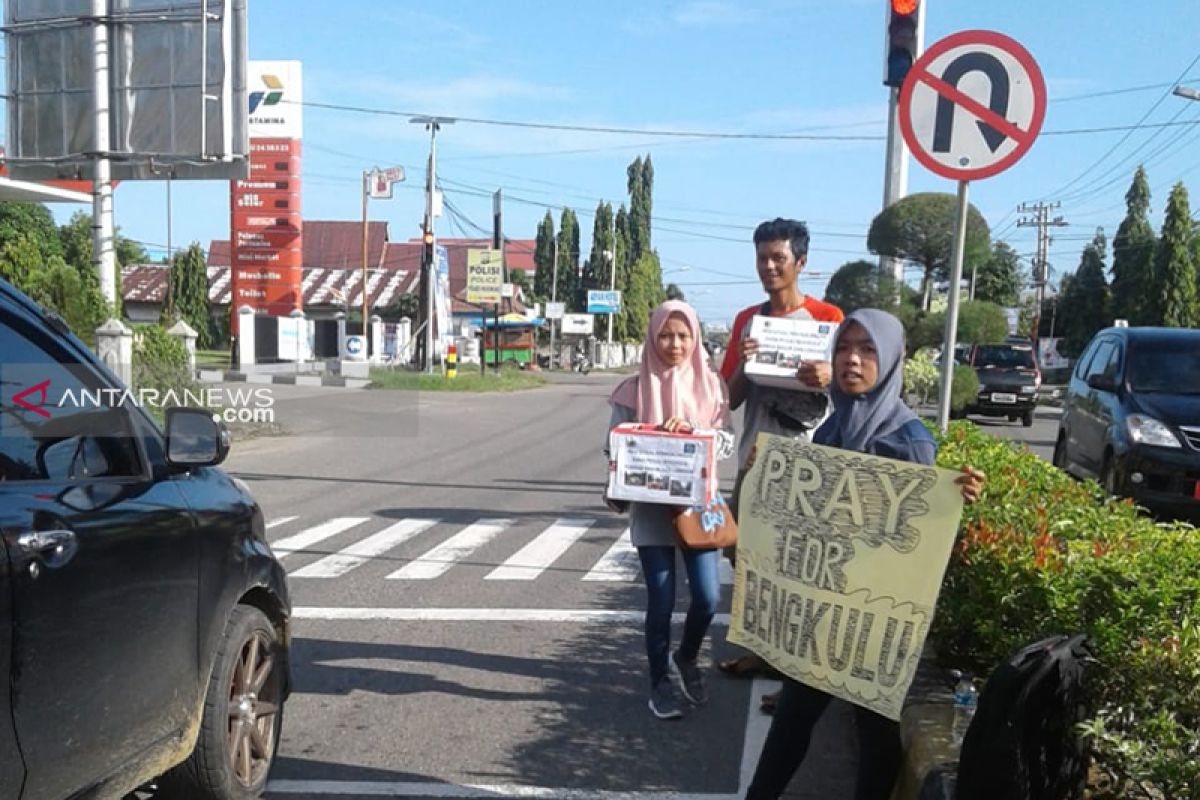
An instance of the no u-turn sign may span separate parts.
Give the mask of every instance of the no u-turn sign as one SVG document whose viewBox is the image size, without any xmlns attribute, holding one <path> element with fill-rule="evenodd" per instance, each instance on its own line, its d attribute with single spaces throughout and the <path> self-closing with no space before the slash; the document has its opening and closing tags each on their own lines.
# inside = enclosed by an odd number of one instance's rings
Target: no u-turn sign
<svg viewBox="0 0 1200 800">
<path fill-rule="evenodd" d="M 904 139 L 917 160 L 936 174 L 964 182 L 990 177 L 1010 167 L 1027 152 L 1041 129 L 1046 107 L 1045 85 L 1039 67 L 1025 48 L 1007 36 L 989 31 L 966 31 L 944 38 L 928 48 L 912 67 L 904 83 L 899 100 L 900 124 Z"/>
</svg>

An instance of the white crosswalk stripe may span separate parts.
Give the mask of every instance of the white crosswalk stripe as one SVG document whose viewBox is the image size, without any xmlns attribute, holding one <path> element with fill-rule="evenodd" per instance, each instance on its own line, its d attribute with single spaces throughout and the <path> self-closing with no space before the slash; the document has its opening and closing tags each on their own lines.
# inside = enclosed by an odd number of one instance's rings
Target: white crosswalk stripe
<svg viewBox="0 0 1200 800">
<path fill-rule="evenodd" d="M 387 576 L 388 579 L 401 580 L 426 580 L 438 578 L 459 562 L 460 562 L 515 523 L 513 519 L 482 519 L 466 528 L 398 570 Z"/>
<path fill-rule="evenodd" d="M 272 548 L 279 558 L 320 555 L 319 559 L 289 571 L 289 577 L 300 579 L 328 579 L 340 577 L 427 531 L 443 521 L 432 518 L 401 519 L 385 528 L 343 546 L 343 541 L 314 553 L 314 546 L 372 521 L 372 517 L 335 517 L 272 542 Z M 457 565 L 465 564 L 482 548 L 497 540 L 508 530 L 520 531 L 517 520 L 503 517 L 484 517 L 468 524 L 387 575 L 386 580 L 407 581 L 429 581 L 443 577 Z M 556 520 L 484 577 L 487 581 L 533 581 L 546 573 L 601 520 L 582 518 L 562 518 Z M 580 580 L 592 583 L 636 583 L 641 581 L 641 564 L 629 528 L 625 528 Z M 732 585 L 735 571 L 723 557 L 719 565 L 721 585 Z M 277 528 L 293 523 L 302 517 L 287 516 L 271 520 L 267 527 Z M 610 529 L 603 532 L 610 535 L 617 531 Z"/>
<path fill-rule="evenodd" d="M 623 582 L 638 580 L 640 572 L 640 561 L 636 548 L 632 547 L 630 529 L 626 529 L 613 545 L 583 578 L 584 581 Z"/>
<path fill-rule="evenodd" d="M 509 559 L 486 576 L 485 580 L 534 580 L 548 568 L 588 531 L 596 520 L 572 519 L 559 519 Z"/>
<path fill-rule="evenodd" d="M 334 518 L 289 537 L 277 541 L 272 543 L 272 549 L 278 558 L 282 559 L 296 552 L 304 550 L 309 547 L 368 521 L 369 517 L 343 517 Z"/>
<path fill-rule="evenodd" d="M 439 519 L 405 519 L 342 550 L 289 574 L 292 578 L 334 578 L 343 575 L 373 558 L 379 556 L 437 524 Z"/>
</svg>

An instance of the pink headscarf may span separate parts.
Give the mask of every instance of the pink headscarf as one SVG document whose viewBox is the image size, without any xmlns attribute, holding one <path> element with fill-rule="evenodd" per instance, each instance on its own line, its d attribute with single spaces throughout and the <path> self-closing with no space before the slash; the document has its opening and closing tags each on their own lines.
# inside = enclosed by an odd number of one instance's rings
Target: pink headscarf
<svg viewBox="0 0 1200 800">
<path fill-rule="evenodd" d="M 609 402 L 635 409 L 637 422 L 661 424 L 671 417 L 679 417 L 703 428 L 724 427 L 729 418 L 723 380 L 712 370 L 700 341 L 701 331 L 697 315 L 689 304 L 670 299 L 658 307 L 651 316 L 638 375 L 622 382 L 611 395 Z M 674 367 L 668 366 L 659 355 L 656 345 L 658 335 L 674 313 L 685 317 L 692 334 L 692 348 L 685 361 Z"/>
</svg>

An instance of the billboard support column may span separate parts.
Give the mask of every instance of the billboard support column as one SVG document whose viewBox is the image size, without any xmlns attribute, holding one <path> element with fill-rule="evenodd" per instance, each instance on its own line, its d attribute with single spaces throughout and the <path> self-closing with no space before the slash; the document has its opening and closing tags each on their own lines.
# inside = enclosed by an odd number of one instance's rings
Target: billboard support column
<svg viewBox="0 0 1200 800">
<path fill-rule="evenodd" d="M 108 0 L 92 0 L 92 12 L 95 19 L 93 30 L 93 76 L 94 142 L 96 167 L 93 182 L 93 264 L 97 271 L 102 295 L 105 301 L 112 305 L 114 316 L 119 303 L 116 294 L 116 269 L 113 239 L 111 165 L 108 157 L 110 149 L 109 54 Z"/>
</svg>

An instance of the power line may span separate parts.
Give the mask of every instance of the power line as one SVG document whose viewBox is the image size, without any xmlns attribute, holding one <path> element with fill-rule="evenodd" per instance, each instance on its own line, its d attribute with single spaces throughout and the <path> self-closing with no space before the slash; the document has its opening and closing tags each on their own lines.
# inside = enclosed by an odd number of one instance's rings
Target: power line
<svg viewBox="0 0 1200 800">
<path fill-rule="evenodd" d="M 1195 76 L 1182 79 L 1173 83 L 1159 83 L 1106 90 L 1056 98 L 1052 98 L 1049 102 L 1062 103 L 1097 98 L 1163 88 L 1172 88 L 1179 83 L 1200 80 L 1200 76 Z"/>
<path fill-rule="evenodd" d="M 1101 164 L 1132 136 L 1132 132 L 1139 129 L 1171 92 L 1167 89 L 1143 115 L 1136 124 L 1098 159 L 1073 179 L 1058 189 L 1043 196 L 1043 200 L 1051 196 L 1057 196 L 1063 194 L 1067 189 L 1076 184 Z M 1181 81 L 1193 68 L 1200 59 L 1200 54 L 1197 54 L 1190 64 L 1182 71 L 1175 82 Z"/>
<path fill-rule="evenodd" d="M 857 135 L 819 135 L 799 133 L 744 133 L 627 128 L 614 126 L 589 126 L 469 117 L 455 117 L 456 122 L 506 127 L 578 132 L 710 139 L 743 140 L 848 141 L 883 141 L 887 137 L 880 135 L 869 136 Z M 411 117 L 423 116 L 422 113 L 307 101 L 298 103 L 284 99 L 285 104 L 289 102 L 308 107 L 384 116 Z"/>
</svg>

